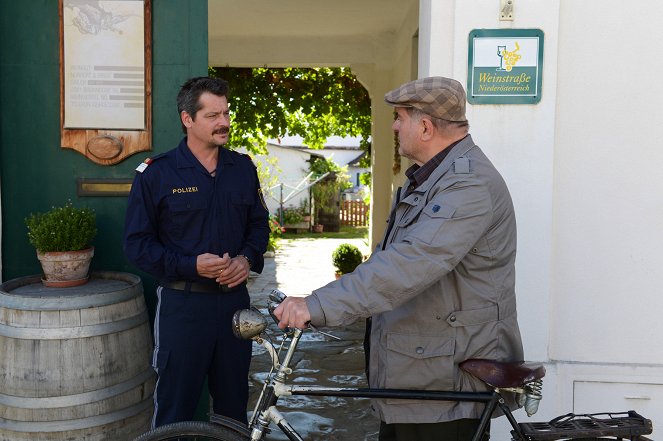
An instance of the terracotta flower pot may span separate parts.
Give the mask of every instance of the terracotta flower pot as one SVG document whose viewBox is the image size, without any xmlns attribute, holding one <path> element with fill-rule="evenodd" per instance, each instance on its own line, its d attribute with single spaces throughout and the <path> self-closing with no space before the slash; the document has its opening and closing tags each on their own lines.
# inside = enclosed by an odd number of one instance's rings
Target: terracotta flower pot
<svg viewBox="0 0 663 441">
<path fill-rule="evenodd" d="M 94 254 L 94 246 L 87 249 L 76 251 L 54 252 L 46 252 L 42 253 L 37 250 L 37 256 L 41 264 L 44 276 L 42 282 L 44 286 L 53 287 L 71 287 L 85 284 L 88 280 L 88 274 L 91 260 Z"/>
</svg>

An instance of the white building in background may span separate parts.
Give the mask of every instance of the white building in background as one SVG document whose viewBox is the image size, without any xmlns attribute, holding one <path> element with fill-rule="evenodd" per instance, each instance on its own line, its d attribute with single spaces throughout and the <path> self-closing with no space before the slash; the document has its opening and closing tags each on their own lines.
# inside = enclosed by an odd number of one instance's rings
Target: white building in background
<svg viewBox="0 0 663 441">
<path fill-rule="evenodd" d="M 359 147 L 359 138 L 351 137 L 344 138 L 336 136 L 333 136 L 328 139 L 324 149 L 320 150 L 307 149 L 314 154 L 319 154 L 333 161 L 341 167 L 347 167 L 347 171 L 351 184 L 355 189 L 361 187 L 360 176 L 365 173 L 370 172 L 370 168 L 361 167 L 359 164 L 360 159 L 366 155 Z M 294 138 L 290 142 L 298 142 Z"/>
<path fill-rule="evenodd" d="M 265 155 L 250 153 L 251 158 L 258 168 L 261 176 L 261 184 L 266 204 L 271 214 L 276 214 L 283 200 L 283 208 L 293 206 L 298 207 L 305 202 L 309 202 L 309 193 L 307 186 L 309 181 L 308 177 L 309 173 L 308 168 L 312 157 L 316 156 L 323 157 L 308 151 L 304 148 L 295 148 L 287 146 L 282 146 L 275 143 L 269 142 L 266 147 L 269 152 Z"/>
</svg>

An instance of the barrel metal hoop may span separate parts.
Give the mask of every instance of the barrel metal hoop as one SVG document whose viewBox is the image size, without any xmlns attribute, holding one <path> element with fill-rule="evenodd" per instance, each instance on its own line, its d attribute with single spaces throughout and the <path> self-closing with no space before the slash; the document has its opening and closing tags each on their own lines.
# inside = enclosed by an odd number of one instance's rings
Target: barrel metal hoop
<svg viewBox="0 0 663 441">
<path fill-rule="evenodd" d="M 153 399 L 150 397 L 141 402 L 115 412 L 85 418 L 60 421 L 45 422 L 17 421 L 0 418 L 0 428 L 12 431 L 27 433 L 61 432 L 75 430 L 87 429 L 104 425 L 115 423 L 139 414 L 144 410 L 153 406 Z"/>
<path fill-rule="evenodd" d="M 128 330 L 147 322 L 148 319 L 146 310 L 144 308 L 140 313 L 131 317 L 122 320 L 93 325 L 61 328 L 22 328 L 0 324 L 0 336 L 19 339 L 50 340 L 81 338 L 100 336 Z"/>
<path fill-rule="evenodd" d="M 73 406 L 79 406 L 99 402 L 126 392 L 144 383 L 154 376 L 154 371 L 150 366 L 148 369 L 136 376 L 126 381 L 103 389 L 77 394 L 53 397 L 19 397 L 0 393 L 0 405 L 22 409 L 35 409 L 58 408 Z"/>
</svg>

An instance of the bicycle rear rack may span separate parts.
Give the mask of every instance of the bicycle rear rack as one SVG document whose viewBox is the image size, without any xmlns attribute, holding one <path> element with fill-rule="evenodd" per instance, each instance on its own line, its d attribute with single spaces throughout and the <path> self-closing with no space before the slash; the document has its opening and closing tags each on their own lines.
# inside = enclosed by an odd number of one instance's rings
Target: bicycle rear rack
<svg viewBox="0 0 663 441">
<path fill-rule="evenodd" d="M 619 439 L 644 441 L 648 439 L 642 436 L 652 433 L 652 422 L 633 411 L 610 413 L 582 414 L 578 415 L 571 413 L 558 417 L 548 422 L 519 423 L 519 427 L 528 440 L 544 441 L 571 438 L 609 436 Z"/>
</svg>

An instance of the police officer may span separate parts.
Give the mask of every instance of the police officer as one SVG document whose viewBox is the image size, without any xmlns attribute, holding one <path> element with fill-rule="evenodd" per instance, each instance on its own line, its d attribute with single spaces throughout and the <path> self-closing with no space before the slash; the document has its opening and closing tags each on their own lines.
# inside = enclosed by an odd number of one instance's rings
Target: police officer
<svg viewBox="0 0 663 441">
<path fill-rule="evenodd" d="M 206 376 L 213 401 L 214 412 L 245 422 L 248 397 L 248 374 L 251 355 L 251 342 L 238 340 L 231 333 L 231 318 L 236 310 L 250 307 L 246 282 L 250 270 L 261 272 L 269 233 L 268 214 L 261 192 L 256 169 L 249 157 L 223 148 L 228 141 L 230 127 L 227 82 L 217 78 L 199 77 L 187 80 L 176 98 L 185 137 L 176 148 L 147 160 L 138 167 L 129 198 L 125 221 L 124 252 L 132 263 L 158 280 L 157 294 L 158 302 L 154 326 L 155 346 L 152 363 L 159 377 L 154 394 L 153 427 L 193 418 Z"/>
</svg>

